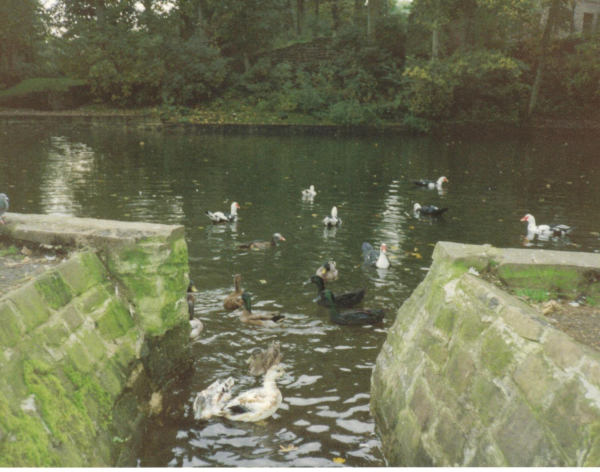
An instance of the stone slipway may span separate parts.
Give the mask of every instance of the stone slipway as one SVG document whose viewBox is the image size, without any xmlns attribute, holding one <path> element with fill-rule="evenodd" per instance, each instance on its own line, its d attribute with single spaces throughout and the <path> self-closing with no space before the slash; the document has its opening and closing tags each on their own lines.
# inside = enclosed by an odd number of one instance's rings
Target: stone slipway
<svg viewBox="0 0 600 472">
<path fill-rule="evenodd" d="M 183 227 L 138 223 L 131 223 L 41 215 L 21 215 L 10 213 L 4 216 L 8 224 L 0 227 L 0 236 L 19 246 L 23 243 L 61 245 L 71 257 L 0 297 L 0 466 L 91 466 L 134 465 L 128 454 L 141 423 L 147 415 L 149 396 L 190 363 L 188 314 L 184 296 L 188 281 L 188 259 Z"/>
<path fill-rule="evenodd" d="M 389 466 L 600 466 L 600 353 L 578 343 L 546 321 L 540 313 L 503 290 L 468 272 L 471 267 L 477 271 L 494 270 L 511 289 L 544 290 L 568 297 L 583 292 L 597 296 L 600 255 L 549 251 L 505 249 L 440 242 L 435 248 L 433 265 L 425 279 L 401 308 L 376 363 L 372 378 L 371 407 Z"/>
</svg>

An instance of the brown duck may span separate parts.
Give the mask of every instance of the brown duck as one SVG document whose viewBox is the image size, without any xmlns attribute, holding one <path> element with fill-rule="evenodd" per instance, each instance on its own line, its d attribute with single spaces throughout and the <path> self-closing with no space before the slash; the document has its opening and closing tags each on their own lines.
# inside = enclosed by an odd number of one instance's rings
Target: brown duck
<svg viewBox="0 0 600 472">
<path fill-rule="evenodd" d="M 223 304 L 224 308 L 228 310 L 234 310 L 243 307 L 244 303 L 241 297 L 243 293 L 243 291 L 240 286 L 241 276 L 239 273 L 234 276 L 234 291 L 226 297 Z"/>
<path fill-rule="evenodd" d="M 244 303 L 244 308 L 241 314 L 241 320 L 243 323 L 268 327 L 275 327 L 282 326 L 285 317 L 275 312 L 257 312 L 253 313 L 251 309 L 251 298 L 248 293 L 244 293 L 242 296 Z"/>
<path fill-rule="evenodd" d="M 249 374 L 255 376 L 259 376 L 265 374 L 269 369 L 271 367 L 280 363 L 282 359 L 282 356 L 280 352 L 280 343 L 273 341 L 266 350 L 255 348 L 246 362 L 250 365 Z"/>
<path fill-rule="evenodd" d="M 276 247 L 278 241 L 285 241 L 285 238 L 279 233 L 275 233 L 272 237 L 270 241 L 257 240 L 245 243 L 239 245 L 238 248 L 243 249 L 247 248 L 254 249 L 266 249 Z"/>
</svg>

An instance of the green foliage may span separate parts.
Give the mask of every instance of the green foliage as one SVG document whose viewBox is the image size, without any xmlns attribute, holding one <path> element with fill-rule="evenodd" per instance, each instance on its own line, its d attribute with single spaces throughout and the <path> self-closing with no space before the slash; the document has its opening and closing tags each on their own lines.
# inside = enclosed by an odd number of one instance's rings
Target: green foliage
<svg viewBox="0 0 600 472">
<path fill-rule="evenodd" d="M 83 85 L 85 81 L 66 78 L 35 78 L 24 80 L 17 85 L 0 93 L 0 98 L 7 97 L 14 97 L 24 95 L 31 93 L 49 91 L 67 91 L 69 87 Z"/>
<path fill-rule="evenodd" d="M 410 60 L 404 72 L 405 82 L 404 94 L 409 113 L 413 116 L 430 120 L 451 119 L 458 121 L 500 121 L 517 122 L 526 97 L 527 87 L 519 80 L 524 69 L 524 64 L 499 52 L 480 50 L 463 54 L 457 53 L 446 59 L 435 61 L 427 61 L 416 59 Z"/>
</svg>

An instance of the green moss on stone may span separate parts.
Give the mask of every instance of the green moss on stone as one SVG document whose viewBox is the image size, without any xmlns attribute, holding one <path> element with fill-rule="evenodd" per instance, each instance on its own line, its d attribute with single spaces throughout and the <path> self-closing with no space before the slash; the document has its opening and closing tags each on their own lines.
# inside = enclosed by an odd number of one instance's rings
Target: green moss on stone
<svg viewBox="0 0 600 472">
<path fill-rule="evenodd" d="M 527 265 L 505 264 L 498 267 L 498 273 L 503 282 L 512 287 L 535 289 L 554 290 L 560 293 L 568 294 L 577 292 L 579 284 L 584 282 L 582 273 L 571 267 L 556 265 L 549 266 L 539 265 Z"/>
<path fill-rule="evenodd" d="M 42 336 L 44 341 L 48 344 L 52 346 L 59 346 L 66 338 L 70 333 L 69 329 L 59 321 L 50 325 L 46 324 L 43 328 Z"/>
<path fill-rule="evenodd" d="M 492 332 L 486 336 L 482 346 L 481 360 L 495 375 L 500 377 L 504 375 L 514 356 L 511 347 L 508 346 L 500 334 L 496 332 Z"/>
<path fill-rule="evenodd" d="M 480 418 L 486 426 L 490 426 L 494 421 L 498 419 L 501 411 L 507 400 L 502 390 L 489 379 L 480 375 L 475 374 L 472 381 L 472 387 L 470 391 L 470 398 L 475 407 Z"/>
<path fill-rule="evenodd" d="M 106 277 L 104 267 L 96 255 L 90 252 L 84 252 L 76 255 L 59 266 L 57 270 L 68 284 L 75 295 L 79 295 L 98 283 L 106 282 Z"/>
<path fill-rule="evenodd" d="M 86 375 L 74 370 L 71 366 L 68 365 L 63 368 L 64 373 L 75 386 L 76 390 L 73 396 L 73 402 L 81 413 L 87 415 L 87 409 L 85 405 L 85 401 L 89 396 L 93 399 L 101 416 L 100 426 L 106 430 L 112 418 L 111 414 L 112 408 L 112 399 L 110 393 L 101 387 L 90 375 Z"/>
<path fill-rule="evenodd" d="M 120 302 L 113 300 L 109 305 L 103 317 L 97 322 L 98 330 L 103 338 L 112 341 L 124 335 L 128 330 L 134 326 L 134 323 L 129 312 Z"/>
<path fill-rule="evenodd" d="M 74 343 L 74 344 L 66 349 L 68 359 L 73 366 L 80 372 L 89 373 L 93 371 L 94 365 L 82 345 L 78 343 Z"/>
<path fill-rule="evenodd" d="M 37 290 L 42 296 L 47 305 L 56 310 L 70 302 L 73 296 L 70 289 L 60 274 L 56 272 L 52 272 L 41 277 L 34 283 Z"/>
<path fill-rule="evenodd" d="M 38 326 L 49 318 L 50 312 L 46 306 L 45 302 L 35 288 L 33 284 L 28 284 L 20 288 L 9 293 L 8 298 L 14 303 L 25 326 L 27 332 Z"/>
<path fill-rule="evenodd" d="M 444 342 L 431 335 L 427 332 L 424 332 L 421 336 L 419 342 L 420 346 L 430 359 L 434 362 L 439 366 L 442 366 L 446 361 L 448 357 L 448 351 L 446 346 Z"/>
<path fill-rule="evenodd" d="M 62 465 L 58 455 L 52 447 L 50 435 L 46 431 L 40 420 L 22 411 L 12 411 L 6 398 L 0 392 L 0 467 L 58 467 Z"/>
<path fill-rule="evenodd" d="M 446 334 L 451 335 L 453 330 L 455 321 L 456 313 L 453 309 L 447 308 L 443 308 L 435 319 L 434 324 L 437 328 L 445 332 Z"/>
<path fill-rule="evenodd" d="M 6 303 L 2 303 L 0 306 L 0 346 L 9 347 L 13 347 L 20 339 L 24 331 L 18 319 L 18 316 L 13 307 Z"/>
<path fill-rule="evenodd" d="M 30 392 L 35 395 L 36 402 L 40 407 L 40 413 L 54 438 L 64 443 L 72 443 L 83 453 L 90 450 L 93 445 L 93 438 L 95 434 L 91 420 L 84 412 L 77 408 L 74 402 L 68 397 L 60 379 L 54 375 L 50 366 L 39 361 L 25 361 L 23 367 L 23 373 L 25 382 Z"/>
</svg>

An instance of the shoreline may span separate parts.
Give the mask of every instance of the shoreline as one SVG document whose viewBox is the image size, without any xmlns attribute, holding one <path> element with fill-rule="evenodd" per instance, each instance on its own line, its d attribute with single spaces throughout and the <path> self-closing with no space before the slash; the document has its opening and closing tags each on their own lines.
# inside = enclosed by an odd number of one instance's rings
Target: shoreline
<svg viewBox="0 0 600 472">
<path fill-rule="evenodd" d="M 0 124 L 17 125 L 25 121 L 30 122 L 52 120 L 52 124 L 59 124 L 63 121 L 75 121 L 82 125 L 105 125 L 111 122 L 121 125 L 125 122 L 143 129 L 192 129 L 211 132 L 218 132 L 239 134 L 244 133 L 260 133 L 330 135 L 371 135 L 380 134 L 403 135 L 409 134 L 428 135 L 435 135 L 451 133 L 462 134 L 479 134 L 542 133 L 547 132 L 586 133 L 600 131 L 600 121 L 584 120 L 573 121 L 566 119 L 559 120 L 543 118 L 539 118 L 526 125 L 512 125 L 508 124 L 439 122 L 436 128 L 429 132 L 417 130 L 402 123 L 343 125 L 327 123 L 266 123 L 260 120 L 256 122 L 244 122 L 226 121 L 221 117 L 212 121 L 192 122 L 184 119 L 172 120 L 162 120 L 157 109 L 96 110 L 78 109 L 58 111 L 47 111 L 27 109 L 14 109 L 0 108 Z M 60 118 L 58 123 L 53 120 Z"/>
</svg>

